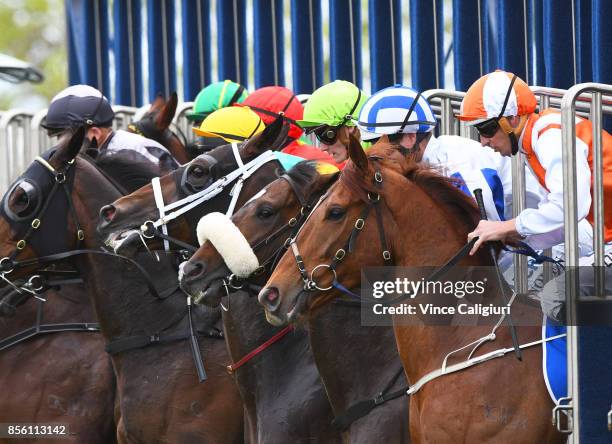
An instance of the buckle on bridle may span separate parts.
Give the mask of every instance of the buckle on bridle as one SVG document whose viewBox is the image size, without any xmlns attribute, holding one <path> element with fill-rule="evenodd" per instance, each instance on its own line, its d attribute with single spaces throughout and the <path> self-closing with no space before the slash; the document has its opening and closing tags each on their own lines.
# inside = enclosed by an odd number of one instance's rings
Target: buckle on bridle
<svg viewBox="0 0 612 444">
<path fill-rule="evenodd" d="M 26 285 L 30 288 L 29 289 L 34 292 L 39 292 L 43 290 L 44 288 L 44 281 L 41 275 L 34 275 L 29 278 Z M 38 285 L 35 284 L 38 279 Z"/>
<path fill-rule="evenodd" d="M 60 184 L 61 184 L 65 183 L 66 179 L 66 176 L 64 172 L 57 172 L 55 175 L 55 181 Z"/>
<path fill-rule="evenodd" d="M 151 343 L 161 342 L 160 341 L 160 337 L 158 333 L 151 335 L 149 339 Z"/>
<path fill-rule="evenodd" d="M 376 193 L 375 192 L 373 196 L 369 191 L 367 194 L 368 199 L 372 202 L 376 202 L 380 201 L 380 194 Z M 373 197 L 374 196 L 376 197 Z"/>
<path fill-rule="evenodd" d="M 140 229 L 141 233 L 145 238 L 150 239 L 154 238 L 155 236 L 155 229 L 154 222 L 150 220 L 146 220 L 141 226 Z"/>
<path fill-rule="evenodd" d="M 0 260 L 0 273 L 5 274 L 11 273 L 14 269 L 15 268 L 15 264 L 13 260 L 9 257 L 5 257 L 1 259 Z"/>
<path fill-rule="evenodd" d="M 242 281 L 239 277 L 234 274 L 231 274 L 228 278 L 227 285 L 233 289 L 238 290 L 242 289 L 244 285 L 244 281 Z M 239 284 L 239 285 L 237 284 L 241 281 L 243 282 Z"/>
<path fill-rule="evenodd" d="M 304 289 L 308 291 L 312 291 L 315 289 L 319 291 L 327 291 L 333 288 L 333 283 L 336 282 L 337 278 L 336 272 L 334 268 L 327 264 L 320 264 L 313 268 L 310 274 L 310 279 L 305 282 Z M 314 274 L 318 268 L 328 268 L 333 275 L 332 285 L 331 283 L 328 287 L 320 287 L 314 278 Z"/>
</svg>

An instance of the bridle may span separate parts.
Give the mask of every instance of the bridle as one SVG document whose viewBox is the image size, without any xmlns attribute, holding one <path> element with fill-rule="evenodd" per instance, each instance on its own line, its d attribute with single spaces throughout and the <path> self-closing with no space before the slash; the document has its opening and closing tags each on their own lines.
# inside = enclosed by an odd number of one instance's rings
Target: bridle
<svg viewBox="0 0 612 444">
<path fill-rule="evenodd" d="M 276 264 L 284 252 L 289 248 L 290 242 L 296 235 L 299 229 L 313 208 L 313 202 L 307 200 L 289 174 L 284 173 L 278 178 L 287 181 L 301 206 L 296 215 L 289 219 L 287 222 L 251 247 L 254 253 L 282 236 L 288 231 L 288 236 L 281 246 L 270 254 L 250 275 L 245 277 L 236 275 L 232 273 L 225 277 L 220 279 L 228 297 L 232 292 L 243 289 L 245 285 L 248 285 L 249 295 L 254 296 L 262 288 L 250 282 L 250 280 L 262 274 L 266 268 L 273 270 Z M 221 307 L 226 311 L 230 308 Z M 320 197 L 316 196 L 314 198 L 318 199 Z"/>
<path fill-rule="evenodd" d="M 302 228 L 296 234 L 289 242 L 292 252 L 295 258 L 297 267 L 303 282 L 305 292 L 326 291 L 338 286 L 347 291 L 349 291 L 338 282 L 336 270 L 338 266 L 345 258 L 348 253 L 352 252 L 355 241 L 357 237 L 364 227 L 367 219 L 373 208 L 376 215 L 376 219 L 380 242 L 382 247 L 382 258 L 386 266 L 393 266 L 393 260 L 388 245 L 384 229 L 380 204 L 381 200 L 381 196 L 379 192 L 374 193 L 367 192 L 365 201 L 366 205 L 359 216 L 354 222 L 353 227 L 346 241 L 342 247 L 337 250 L 329 264 L 320 264 L 316 266 L 308 273 L 297 243 L 297 237 Z M 315 280 L 315 273 L 320 269 L 325 270 L 329 270 L 333 277 L 332 283 L 328 287 L 323 287 Z M 383 177 L 380 170 L 376 170 L 374 176 L 373 184 L 376 189 L 381 190 L 383 183 Z M 315 207 L 315 208 L 324 201 L 327 195 L 323 195 Z M 371 160 L 379 160 L 377 157 Z"/>
<path fill-rule="evenodd" d="M 165 251 L 169 251 L 169 242 L 174 243 L 195 253 L 196 248 L 168 235 L 167 224 L 171 221 L 218 195 L 230 184 L 235 183 L 230 193 L 232 197 L 229 205 L 226 211 L 226 215 L 231 216 L 233 213 L 245 181 L 261 167 L 268 162 L 276 159 L 274 152 L 270 150 L 264 152 L 246 164 L 242 161 L 237 144 L 232 142 L 232 151 L 236 162 L 237 168 L 219 179 L 204 189 L 167 205 L 164 203 L 162 190 L 159 178 L 153 178 L 151 184 L 159 217 L 157 220 L 147 220 L 140 226 L 139 231 L 143 238 L 151 239 L 156 237 L 163 239 Z"/>
<path fill-rule="evenodd" d="M 26 231 L 16 245 L 15 249 L 7 256 L 0 259 L 0 278 L 18 291 L 22 289 L 33 294 L 44 290 L 43 275 L 33 275 L 24 286 L 18 287 L 5 276 L 20 267 L 38 264 L 37 260 L 16 261 L 17 256 L 25 249 L 29 242 L 34 245 L 39 242 L 32 238 L 42 224 L 43 219 L 51 205 L 58 191 L 63 190 L 66 200 L 66 204 L 72 216 L 76 229 L 77 247 L 81 245 L 85 237 L 78 220 L 71 193 L 70 187 L 74 179 L 73 169 L 74 159 L 66 163 L 65 167 L 60 170 L 55 169 L 48 161 L 41 156 L 37 156 L 34 162 L 43 166 L 43 170 L 51 176 L 52 186 L 39 209 L 29 222 Z M 12 212 L 8 208 L 8 202 L 11 192 L 9 191 L 5 197 L 3 209 L 8 217 L 19 223 L 24 223 L 12 216 Z"/>
</svg>

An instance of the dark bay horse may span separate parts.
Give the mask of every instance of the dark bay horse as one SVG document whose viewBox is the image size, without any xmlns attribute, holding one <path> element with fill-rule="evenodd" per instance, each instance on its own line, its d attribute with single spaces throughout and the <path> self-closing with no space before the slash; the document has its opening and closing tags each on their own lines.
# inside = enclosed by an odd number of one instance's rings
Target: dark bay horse
<svg viewBox="0 0 612 444">
<path fill-rule="evenodd" d="M 146 221 L 156 221 L 160 216 L 152 183 L 103 207 L 100 212 L 99 233 L 107 238 L 106 242 L 118 253 L 129 255 L 142 249 L 143 245 L 141 227 Z M 176 203 L 205 190 L 239 167 L 233 146 L 229 144 L 216 148 L 161 178 L 159 184 L 165 205 Z M 207 213 L 216 211 L 225 213 L 232 197 L 231 193 L 236 180 L 224 184 L 220 192 L 213 197 L 172 220 L 167 225 L 168 235 L 193 245 L 197 243 L 195 228 L 200 218 Z M 236 148 L 241 162 L 247 163 L 256 159 L 269 150 L 278 150 L 282 146 L 288 131 L 283 125 L 282 119 L 278 119 L 258 135 Z M 273 159 L 265 163 L 245 180 L 242 189 L 235 203 L 237 209 L 267 184 L 276 178 L 276 170 L 280 168 L 279 162 Z M 150 239 L 149 248 L 164 248 L 159 239 Z"/>
<path fill-rule="evenodd" d="M 110 359 L 104 349 L 105 339 L 96 331 L 87 331 L 85 323 L 93 324 L 96 320 L 92 305 L 83 284 L 62 285 L 60 289 L 46 290 L 42 296 L 47 302 L 35 298 L 28 292 L 19 293 L 10 287 L 8 292 L 0 301 L 0 339 L 7 348 L 0 351 L 0 383 L 5 393 L 0 400 L 0 421 L 40 423 L 57 421 L 69 423 L 71 432 L 83 442 L 93 442 L 107 443 L 116 441 L 116 427 L 113 420 L 115 385 L 114 375 Z M 86 156 L 82 158 L 95 163 L 110 181 L 117 181 L 116 185 L 122 192 L 135 190 L 160 173 L 150 162 L 136 164 L 123 150 L 111 156 L 98 156 L 95 160 Z M 38 318 L 41 325 L 54 325 L 55 333 L 37 334 L 24 339 L 23 332 L 36 326 Z M 82 327 L 80 333 L 73 330 Z"/>
<path fill-rule="evenodd" d="M 138 268 L 107 255 L 89 254 L 74 257 L 73 263 L 84 277 L 104 338 L 115 350 L 112 361 L 117 378 L 117 437 L 120 442 L 241 442 L 243 438 L 242 408 L 238 392 L 232 379 L 227 376 L 223 366 L 228 358 L 223 342 L 209 337 L 219 317 L 218 313 L 197 312 L 195 325 L 206 334 L 200 337 L 200 346 L 209 380 L 199 385 L 188 341 L 163 342 L 161 338 L 184 332 L 187 327 L 185 296 L 175 288 L 176 271 L 167 261 L 144 258 L 142 263 L 151 270 L 156 286 L 161 291 L 156 295 L 149 291 Z M 19 266 L 25 260 L 80 247 L 99 248 L 95 224 L 100 206 L 119 197 L 118 189 L 91 163 L 77 156 L 84 135 L 81 130 L 30 166 L 24 175 L 34 177 L 36 185 L 15 187 L 5 199 L 6 204 L 0 220 L 0 231 L 3 241 L 0 247 L 4 277 L 14 281 L 35 267 Z M 145 346 L 148 342 L 161 342 L 153 347 L 123 347 L 126 340 L 133 345 L 135 337 Z M 40 221 L 34 231 L 27 229 L 35 218 Z M 116 341 L 120 339 L 125 341 L 117 347 Z M 60 190 L 52 195 L 52 189 Z"/>
<path fill-rule="evenodd" d="M 128 125 L 128 131 L 135 133 L 156 141 L 168 149 L 168 150 L 180 164 L 184 164 L 193 159 L 186 147 L 187 141 L 186 136 L 175 126 L 175 130 L 179 131 L 180 138 L 170 128 L 173 119 L 175 115 L 178 102 L 177 94 L 174 91 L 166 101 L 163 96 L 158 95 L 151 105 L 150 109 L 144 114 L 142 118 Z"/>
<path fill-rule="evenodd" d="M 382 251 L 385 244 L 395 265 L 440 267 L 465 246 L 467 235 L 478 222 L 478 212 L 473 202 L 447 179 L 415 165 L 401 174 L 374 158 L 368 159 L 359 145 L 351 141 L 349 151 L 351 160 L 340 178 L 305 224 L 296 239 L 297 250 L 290 250 L 283 256 L 259 297 L 269 320 L 276 326 L 306 316 L 313 306 L 322 304 L 334 296 L 328 292 L 312 293 L 305 290 L 305 283 L 296 265 L 298 250 L 308 274 L 318 264 L 329 264 L 354 229 L 356 221 L 361 218 L 367 205 L 382 205 L 363 224 L 350 249 L 338 264 L 336 281 L 349 288 L 360 286 L 360 267 L 384 264 Z M 510 353 L 464 370 L 443 375 L 426 383 L 410 397 L 410 433 L 414 442 L 457 443 L 562 442 L 563 438 L 553 427 L 551 421 L 552 402 L 547 392 L 541 371 L 542 353 L 539 346 L 524 349 L 521 362 Z M 432 371 L 440 369 L 445 358 L 449 353 L 490 334 L 491 326 L 433 326 L 421 324 L 402 325 L 399 318 L 406 315 L 393 315 L 397 344 L 407 378 L 414 385 Z M 478 350 L 477 356 L 511 346 L 510 329 L 504 325 L 497 330 L 493 339 L 484 342 Z M 519 343 L 524 344 L 541 338 L 541 327 L 517 327 Z M 477 255 L 460 261 L 465 264 L 491 265 L 489 253 L 481 250 Z M 539 308 L 514 304 L 513 311 L 522 311 L 541 319 Z M 321 288 L 329 285 L 334 277 L 329 272 L 314 277 Z M 455 359 L 466 360 L 471 349 L 455 355 Z M 384 243 L 380 232 L 387 236 Z M 380 210 L 380 218 L 373 215 Z"/>
<path fill-rule="evenodd" d="M 0 385 L 2 392 L 0 399 L 0 423 L 45 423 L 54 422 L 68 424 L 71 433 L 81 442 L 106 444 L 116 441 L 116 427 L 113 420 L 115 384 L 111 362 L 104 350 L 104 341 L 100 333 L 90 332 L 68 332 L 41 334 L 0 351 Z M 47 303 L 36 299 L 27 293 L 22 294 L 12 291 L 5 295 L 0 303 L 3 310 L 0 319 L 0 340 L 23 331 L 36 325 L 37 313 L 42 312 L 41 323 L 48 324 L 93 322 L 95 318 L 91 305 L 81 285 L 63 287 L 60 291 L 47 291 L 44 295 Z M 23 443 L 23 439 L 8 440 L 4 438 L 3 442 Z M 56 442 L 56 439 L 48 439 L 39 442 Z"/>
<path fill-rule="evenodd" d="M 308 335 L 316 364 L 335 414 L 339 417 L 350 407 L 361 401 L 372 399 L 390 382 L 389 393 L 405 385 L 403 375 L 396 377 L 401 368 L 401 362 L 395 347 L 395 340 L 392 328 L 360 327 L 360 309 L 345 303 L 335 303 L 308 323 Z M 277 253 L 281 251 L 288 237 L 295 233 L 318 198 L 337 179 L 337 174 L 321 174 L 317 172 L 317 166 L 304 161 L 265 188 L 264 194 L 244 206 L 232 217 L 232 221 L 252 246 L 261 264 L 265 264 L 265 270 L 248 281 L 262 284 L 270 276 Z M 228 312 L 223 313 L 227 341 L 232 357 L 236 361 L 280 330 L 266 323 L 262 311 L 255 298 L 232 294 Z M 346 424 L 346 439 L 350 442 L 408 442 L 407 401 L 401 397 L 382 404 L 363 417 L 352 417 L 353 422 Z M 277 385 L 285 381 L 304 380 L 304 359 L 280 364 L 289 351 L 302 350 L 307 339 L 298 328 L 295 334 L 276 343 L 259 356 L 257 366 L 249 366 L 238 371 L 238 381 L 246 391 L 251 383 L 265 391 L 270 384 L 258 383 L 277 376 L 281 371 L 284 378 Z M 211 242 L 206 241 L 182 268 L 181 286 L 192 295 L 202 295 L 202 302 L 218 305 L 223 292 L 217 284 L 232 273 Z M 269 400 L 258 391 L 254 401 L 258 406 Z M 240 261 L 240 253 L 234 252 L 235 257 L 234 261 Z M 246 375 L 255 375 L 250 381 Z M 257 416 L 263 416 L 257 407 Z M 316 437 L 323 438 L 320 430 Z M 278 398 L 275 403 L 286 402 Z"/>
<path fill-rule="evenodd" d="M 307 331 L 296 328 L 235 370 L 236 380 L 240 388 L 249 422 L 255 425 L 259 442 L 340 442 L 340 434 L 331 427 L 333 416 L 310 349 Z M 246 204 L 231 218 L 239 229 L 245 228 L 244 234 L 253 244 L 261 242 L 261 248 L 257 252 L 261 263 L 266 262 L 271 266 L 276 253 L 296 225 L 288 223 L 293 217 L 300 218 L 301 206 L 325 190 L 337 175 L 318 175 L 313 165 L 302 162 L 287 172 L 283 177 L 266 186 L 263 196 Z M 231 295 L 227 311 L 222 312 L 227 345 L 232 359 L 235 364 L 270 339 L 283 334 L 283 330 L 271 326 L 265 319 L 263 311 L 252 293 L 241 291 Z M 217 283 L 231 273 L 215 250 L 207 241 L 191 259 L 183 264 L 181 284 L 186 291 L 194 295 L 205 293 L 202 303 L 219 307 L 221 294 Z M 263 283 L 269 274 L 267 270 L 256 279 Z M 295 186 L 300 195 L 298 200 L 289 181 Z M 245 226 L 254 219 L 254 223 Z"/>
</svg>

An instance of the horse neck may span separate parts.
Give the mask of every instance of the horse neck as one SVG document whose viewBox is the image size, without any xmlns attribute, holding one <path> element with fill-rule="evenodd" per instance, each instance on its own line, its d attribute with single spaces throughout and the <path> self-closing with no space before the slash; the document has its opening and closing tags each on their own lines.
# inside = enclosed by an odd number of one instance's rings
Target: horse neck
<svg viewBox="0 0 612 444">
<path fill-rule="evenodd" d="M 150 295 L 140 272 L 132 265 L 115 257 L 89 254 L 77 257 L 77 265 L 85 278 L 86 285 L 104 334 L 107 339 L 140 330 L 153 329 L 167 321 L 170 315 L 185 306 L 175 297 L 171 297 L 162 302 Z M 101 246 L 96 229 L 99 208 L 117 199 L 120 195 L 116 188 L 93 166 L 85 162 L 77 162 L 77 172 L 73 194 L 77 217 L 85 234 L 84 248 L 99 250 Z M 176 272 L 163 257 L 161 263 L 148 256 L 143 256 L 146 263 L 145 267 L 161 289 L 170 287 L 176 280 Z"/>
<path fill-rule="evenodd" d="M 239 291 L 230 296 L 230 310 L 223 313 L 223 321 L 228 349 L 233 362 L 237 361 L 281 330 L 266 321 L 263 308 L 258 302 L 256 297 L 249 296 L 246 292 Z M 286 336 L 280 341 L 275 343 L 269 348 L 261 352 L 262 356 L 255 367 L 251 361 L 240 370 L 240 375 L 249 374 L 248 378 L 239 378 L 239 383 L 250 392 L 254 392 L 258 390 L 268 390 L 271 383 L 279 384 L 282 375 L 276 371 L 280 368 L 287 368 L 286 361 L 300 360 L 299 355 L 303 353 L 303 349 L 307 344 L 307 338 L 304 331 L 296 331 Z"/>
<path fill-rule="evenodd" d="M 370 398 L 381 390 L 394 376 L 401 366 L 395 343 L 394 333 L 391 327 L 372 327 L 362 326 L 359 307 L 350 306 L 339 301 L 323 306 L 318 314 L 309 318 L 309 337 L 315 361 L 334 411 L 342 412 L 355 402 Z M 398 382 L 404 384 L 403 376 Z"/>
<path fill-rule="evenodd" d="M 184 145 L 175 135 L 167 137 L 165 141 L 161 142 L 168 150 L 177 161 L 182 165 L 188 163 L 191 159 L 188 155 Z"/>
<path fill-rule="evenodd" d="M 442 205 L 438 203 L 422 189 L 416 187 L 415 192 L 411 194 L 411 205 L 406 205 L 400 196 L 396 205 L 389 205 L 389 209 L 398 227 L 403 227 L 398 242 L 399 246 L 394 253 L 395 266 L 404 267 L 431 267 L 432 270 L 441 267 L 465 245 L 470 228 L 456 220 L 455 216 Z M 403 325 L 394 321 L 399 352 L 405 365 L 408 377 L 413 382 L 427 372 L 440 367 L 445 356 L 450 352 L 490 332 L 491 326 L 467 328 L 463 326 L 453 326 Z M 481 249 L 477 255 L 463 260 L 460 265 L 490 265 L 485 250 Z"/>
</svg>

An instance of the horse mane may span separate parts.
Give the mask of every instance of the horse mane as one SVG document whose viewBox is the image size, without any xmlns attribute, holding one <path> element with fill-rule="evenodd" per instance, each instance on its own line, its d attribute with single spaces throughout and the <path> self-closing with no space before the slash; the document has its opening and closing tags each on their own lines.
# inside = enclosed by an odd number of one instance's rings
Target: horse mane
<svg viewBox="0 0 612 444">
<path fill-rule="evenodd" d="M 120 151 L 109 153 L 101 152 L 95 160 L 95 165 L 100 169 L 106 173 L 130 193 L 150 183 L 151 179 L 160 175 L 157 167 L 141 155 L 130 150 L 120 150 Z"/>
<path fill-rule="evenodd" d="M 458 188 L 462 181 L 452 178 L 446 177 L 430 167 L 419 164 L 407 157 L 402 165 L 402 175 L 424 191 L 437 203 L 456 220 L 460 221 L 466 229 L 471 231 L 478 223 L 480 217 L 478 209 L 472 199 Z M 366 180 L 362 172 L 351 160 L 345 167 L 341 175 L 341 180 L 364 201 L 368 202 L 368 193 L 379 193 L 384 190 L 384 181 L 382 190 L 376 187 L 374 183 Z M 372 171 L 372 164 L 377 164 L 388 170 L 397 171 L 393 167 L 394 160 L 388 158 L 391 153 L 399 147 L 390 143 L 376 146 L 367 153 L 370 163 L 370 167 Z M 373 170 L 371 173 L 365 176 L 373 177 Z"/>
<path fill-rule="evenodd" d="M 318 173 L 316 169 L 316 162 L 311 160 L 306 160 L 298 163 L 287 171 L 284 173 L 297 185 L 299 189 L 305 189 L 314 182 L 315 182 L 318 176 Z"/>
</svg>

